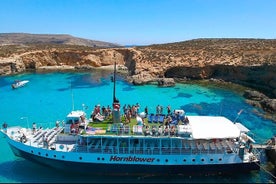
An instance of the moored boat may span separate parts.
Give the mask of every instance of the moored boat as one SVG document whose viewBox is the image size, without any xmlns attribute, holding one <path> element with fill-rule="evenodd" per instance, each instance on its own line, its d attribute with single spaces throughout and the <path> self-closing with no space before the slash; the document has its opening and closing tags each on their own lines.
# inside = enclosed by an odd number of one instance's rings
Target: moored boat
<svg viewBox="0 0 276 184">
<path fill-rule="evenodd" d="M 254 140 L 248 135 L 249 130 L 240 123 L 235 123 L 224 117 L 220 116 L 194 116 L 186 115 L 183 109 L 177 109 L 171 113 L 167 114 L 158 113 L 154 114 L 136 113 L 131 117 L 129 121 L 124 117 L 125 113 L 120 106 L 119 100 L 115 96 L 115 82 L 114 84 L 114 93 L 111 113 L 106 113 L 104 121 L 95 121 L 92 114 L 88 119 L 83 111 L 73 111 L 68 114 L 64 122 L 57 122 L 56 126 L 52 127 L 33 130 L 20 127 L 7 127 L 2 131 L 15 155 L 52 167 L 68 171 L 93 174 L 115 174 L 124 175 L 129 174 L 133 175 L 150 174 L 197 174 L 233 172 L 259 170 L 259 159 L 250 145 Z"/>
<path fill-rule="evenodd" d="M 12 89 L 14 89 L 19 88 L 24 86 L 28 83 L 30 82 L 28 80 L 24 80 L 20 81 L 21 80 L 17 80 L 11 85 Z"/>
</svg>

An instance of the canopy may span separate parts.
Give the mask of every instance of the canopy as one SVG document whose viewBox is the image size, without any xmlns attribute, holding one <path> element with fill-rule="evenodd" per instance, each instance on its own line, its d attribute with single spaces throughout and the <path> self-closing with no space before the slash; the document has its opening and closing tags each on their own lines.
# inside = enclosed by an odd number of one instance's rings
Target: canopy
<svg viewBox="0 0 276 184">
<path fill-rule="evenodd" d="M 226 118 L 221 116 L 187 116 L 189 120 L 190 126 L 191 124 L 192 133 L 192 137 L 195 139 L 220 139 L 231 138 L 235 138 L 240 136 L 240 130 L 233 122 Z"/>
</svg>

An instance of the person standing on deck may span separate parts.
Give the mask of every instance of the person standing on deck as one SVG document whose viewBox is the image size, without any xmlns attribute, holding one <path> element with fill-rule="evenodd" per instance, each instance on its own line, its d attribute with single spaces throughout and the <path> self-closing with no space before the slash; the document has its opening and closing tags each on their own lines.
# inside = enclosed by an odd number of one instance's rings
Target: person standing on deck
<svg viewBox="0 0 276 184">
<path fill-rule="evenodd" d="M 36 131 L 36 123 L 34 121 L 32 126 L 33 132 L 34 135 Z"/>
<path fill-rule="evenodd" d="M 4 122 L 2 126 L 3 129 L 6 134 L 7 132 L 7 128 L 8 126 L 6 122 Z"/>
<path fill-rule="evenodd" d="M 167 107 L 167 110 L 168 116 L 171 112 L 171 108 L 169 104 Z"/>
<path fill-rule="evenodd" d="M 148 114 L 148 107 L 146 105 L 145 110 L 146 117 L 145 115 L 146 118 Z"/>
</svg>

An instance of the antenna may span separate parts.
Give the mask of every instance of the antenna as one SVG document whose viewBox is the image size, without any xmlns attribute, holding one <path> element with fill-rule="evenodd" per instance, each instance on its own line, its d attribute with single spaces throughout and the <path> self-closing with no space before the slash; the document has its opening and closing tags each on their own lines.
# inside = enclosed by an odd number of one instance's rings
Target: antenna
<svg viewBox="0 0 276 184">
<path fill-rule="evenodd" d="M 237 114 L 237 116 L 234 121 L 234 125 L 235 124 L 240 115 L 243 111 L 243 109 L 241 109 Z"/>
</svg>

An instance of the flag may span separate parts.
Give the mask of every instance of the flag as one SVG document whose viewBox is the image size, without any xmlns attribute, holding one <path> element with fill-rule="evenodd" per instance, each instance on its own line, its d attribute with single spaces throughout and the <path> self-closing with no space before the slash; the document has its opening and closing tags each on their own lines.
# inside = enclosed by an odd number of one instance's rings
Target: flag
<svg viewBox="0 0 276 184">
<path fill-rule="evenodd" d="M 239 116 L 243 111 L 243 109 L 241 109 L 238 113 Z"/>
</svg>

